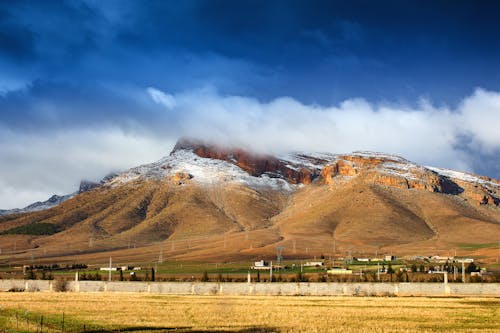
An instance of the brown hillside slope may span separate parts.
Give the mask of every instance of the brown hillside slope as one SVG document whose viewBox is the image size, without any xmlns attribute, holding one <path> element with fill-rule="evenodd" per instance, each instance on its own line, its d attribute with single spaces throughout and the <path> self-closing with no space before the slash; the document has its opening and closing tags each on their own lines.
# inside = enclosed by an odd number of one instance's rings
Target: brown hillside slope
<svg viewBox="0 0 500 333">
<path fill-rule="evenodd" d="M 222 261 L 275 257 L 276 246 L 284 246 L 285 257 L 310 257 L 324 255 L 344 256 L 348 254 L 360 256 L 388 253 L 416 255 L 448 254 L 452 249 L 465 256 L 479 253 L 468 251 L 465 245 L 497 244 L 500 231 L 499 188 L 492 179 L 469 181 L 474 177 L 460 174 L 461 179 L 455 179 L 391 156 L 358 154 L 337 156 L 314 156 L 298 155 L 291 161 L 273 158 L 273 163 L 279 163 L 279 170 L 266 170 L 259 178 L 248 175 L 249 171 L 238 167 L 238 155 L 246 161 L 253 161 L 251 154 L 224 152 L 220 160 L 193 155 L 194 150 L 177 152 L 157 163 L 131 170 L 90 191 L 82 193 L 52 209 L 33 213 L 0 217 L 0 233 L 10 231 L 14 228 L 48 224 L 55 226 L 56 233 L 44 235 L 0 235 L 0 262 L 30 262 L 35 259 L 40 262 L 67 261 L 101 262 L 111 255 L 119 261 L 156 261 L 161 253 L 164 259 L 180 259 Z M 316 177 L 311 184 L 285 186 L 288 175 L 282 169 L 307 170 Z M 203 154 L 213 155 L 205 145 Z M 493 251 L 479 254 L 496 255 Z"/>
</svg>

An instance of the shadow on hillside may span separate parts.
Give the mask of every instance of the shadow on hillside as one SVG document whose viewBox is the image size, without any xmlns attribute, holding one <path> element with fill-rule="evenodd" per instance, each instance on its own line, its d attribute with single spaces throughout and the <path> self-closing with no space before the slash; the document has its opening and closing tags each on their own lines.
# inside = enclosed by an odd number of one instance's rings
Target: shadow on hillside
<svg viewBox="0 0 500 333">
<path fill-rule="evenodd" d="M 107 330 L 87 330 L 79 332 L 81 333 L 104 333 L 131 332 L 142 333 L 153 332 L 157 333 L 166 332 L 191 333 L 223 332 L 242 333 L 263 333 L 280 332 L 277 328 L 265 327 L 252 327 L 236 329 L 232 329 L 231 327 L 224 328 L 220 328 L 212 330 L 208 329 L 202 330 L 193 329 L 192 327 L 155 327 L 137 326 L 132 327 L 123 327 L 119 329 Z"/>
</svg>

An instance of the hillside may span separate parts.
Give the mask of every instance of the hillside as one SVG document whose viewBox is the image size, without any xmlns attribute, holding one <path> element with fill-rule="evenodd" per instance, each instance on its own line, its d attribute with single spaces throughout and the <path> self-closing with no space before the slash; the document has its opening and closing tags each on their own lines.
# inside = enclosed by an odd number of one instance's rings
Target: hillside
<svg viewBox="0 0 500 333">
<path fill-rule="evenodd" d="M 276 156 L 258 155 L 239 149 L 217 147 L 200 142 L 181 140 L 170 155 L 154 163 L 137 167 L 110 177 L 49 209 L 27 213 L 18 212 L 0 217 L 0 260 L 50 262 L 56 260 L 101 261 L 110 256 L 124 260 L 153 261 L 162 258 L 219 261 L 242 259 L 273 258 L 277 246 L 284 246 L 284 257 L 308 257 L 324 255 L 370 255 L 385 253 L 404 255 L 424 255 L 456 253 L 492 258 L 497 256 L 500 231 L 500 184 L 498 180 L 444 169 L 419 166 L 400 157 L 380 153 L 358 152 L 345 155 L 305 153 Z"/>
</svg>

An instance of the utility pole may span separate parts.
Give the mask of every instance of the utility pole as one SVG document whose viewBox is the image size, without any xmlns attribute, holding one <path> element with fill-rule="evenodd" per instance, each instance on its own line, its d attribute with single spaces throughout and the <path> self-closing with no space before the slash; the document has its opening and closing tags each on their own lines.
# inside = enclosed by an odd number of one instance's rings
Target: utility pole
<svg viewBox="0 0 500 333">
<path fill-rule="evenodd" d="M 272 282 L 272 278 L 273 268 L 272 260 L 270 263 L 270 281 L 268 282 Z"/>
<path fill-rule="evenodd" d="M 465 283 L 465 267 L 464 260 L 462 260 L 462 283 Z"/>
<path fill-rule="evenodd" d="M 276 246 L 277 254 L 277 265 L 280 266 L 281 266 L 282 257 L 282 253 L 284 248 L 284 246 L 278 246 L 277 248 Z"/>
<path fill-rule="evenodd" d="M 377 281 L 380 281 L 380 271 L 379 262 L 377 262 Z"/>
<path fill-rule="evenodd" d="M 160 252 L 158 260 L 158 263 L 163 263 L 163 243 L 161 243 Z"/>
<path fill-rule="evenodd" d="M 109 268 L 108 281 L 111 281 L 112 279 L 112 258 L 110 255 L 109 262 Z"/>
</svg>

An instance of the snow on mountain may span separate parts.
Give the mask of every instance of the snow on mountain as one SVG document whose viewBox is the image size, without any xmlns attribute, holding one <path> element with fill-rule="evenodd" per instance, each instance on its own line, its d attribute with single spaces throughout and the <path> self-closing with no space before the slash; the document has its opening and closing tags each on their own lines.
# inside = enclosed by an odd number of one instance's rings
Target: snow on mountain
<svg viewBox="0 0 500 333">
<path fill-rule="evenodd" d="M 106 185 L 114 186 L 141 179 L 161 179 L 173 176 L 178 173 L 186 173 L 192 176 L 192 181 L 204 185 L 209 185 L 220 182 L 233 183 L 247 185 L 253 188 L 269 188 L 287 191 L 293 191 L 296 185 L 291 184 L 280 178 L 272 178 L 267 175 L 262 175 L 259 177 L 252 176 L 237 166 L 228 162 L 216 159 L 204 158 L 200 157 L 191 151 L 186 149 L 175 151 L 169 156 L 163 158 L 159 161 L 133 168 L 109 180 Z"/>
<path fill-rule="evenodd" d="M 476 175 L 468 173 L 456 171 L 448 169 L 427 166 L 426 168 L 431 170 L 441 175 L 449 178 L 467 182 L 482 185 L 486 187 L 500 188 L 500 183 L 494 181 L 488 178 L 485 179 Z"/>
<path fill-rule="evenodd" d="M 36 202 L 27 206 L 23 208 L 18 208 L 7 210 L 0 210 L 0 216 L 5 215 L 25 213 L 34 212 L 48 209 L 54 207 L 67 200 L 75 196 L 78 192 L 62 196 L 54 195 L 47 200 L 42 202 Z"/>
</svg>

